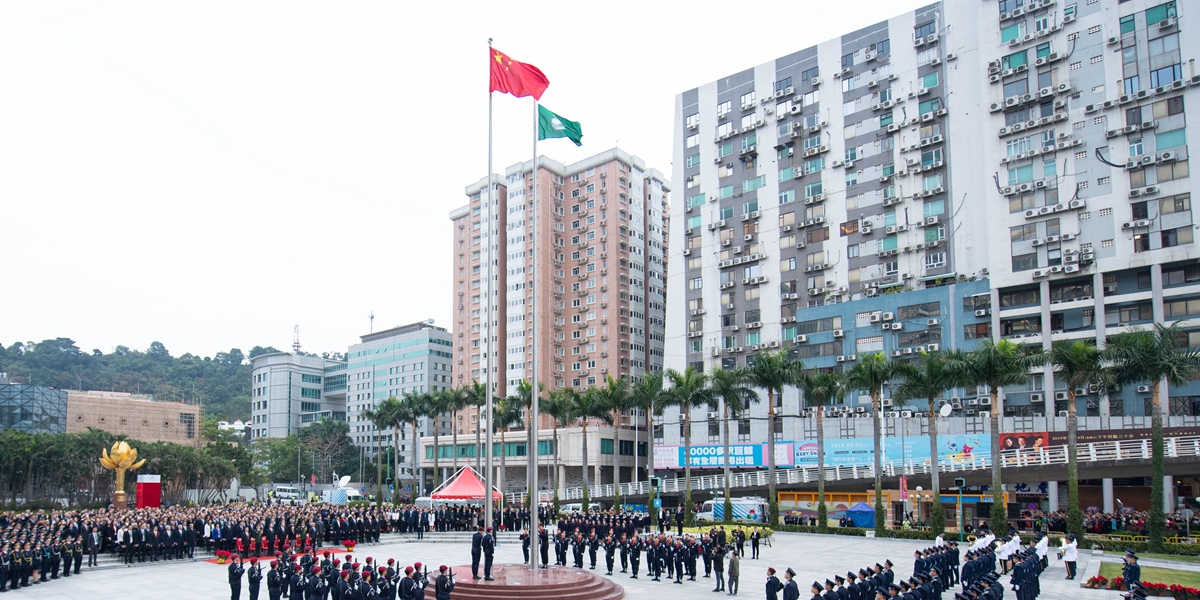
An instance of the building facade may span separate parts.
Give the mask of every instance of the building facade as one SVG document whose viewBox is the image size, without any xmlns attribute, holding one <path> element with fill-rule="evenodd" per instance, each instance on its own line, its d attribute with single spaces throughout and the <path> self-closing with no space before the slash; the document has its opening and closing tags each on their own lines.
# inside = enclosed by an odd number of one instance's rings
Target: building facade
<svg viewBox="0 0 1200 600">
<path fill-rule="evenodd" d="M 66 430 L 67 414 L 67 394 L 64 390 L 24 384 L 10 383 L 5 374 L 0 374 L 0 429 L 15 429 L 31 433 L 62 433 Z"/>
<path fill-rule="evenodd" d="M 634 378 L 662 369 L 666 312 L 666 240 L 669 188 L 663 175 L 621 149 L 613 149 L 567 166 L 541 156 L 535 193 L 532 161 L 514 165 L 495 177 L 495 224 L 487 228 L 488 179 L 483 179 L 465 188 L 469 204 L 450 213 L 454 229 L 454 320 L 455 388 L 484 379 L 486 361 L 486 275 L 488 260 L 494 264 L 492 312 L 496 395 L 515 393 L 518 383 L 532 378 L 533 359 L 538 361 L 539 379 L 548 391 L 566 387 L 581 389 L 604 383 L 605 376 Z M 533 240 L 536 220 L 538 280 L 537 312 L 540 356 L 533 356 Z M 479 421 L 472 410 L 458 433 L 473 434 Z M 551 427 L 549 417 L 542 417 L 541 428 Z"/>
<path fill-rule="evenodd" d="M 345 421 L 347 416 L 347 363 L 313 356 L 280 352 L 257 356 L 251 360 L 251 387 L 252 415 L 250 427 L 253 437 L 286 437 L 323 418 Z"/>
<path fill-rule="evenodd" d="M 66 433 L 84 433 L 91 427 L 145 442 L 161 441 L 196 447 L 200 444 L 200 406 L 176 402 L 157 402 L 151 395 L 101 391 L 83 391 L 69 390 L 67 394 Z"/>
<path fill-rule="evenodd" d="M 347 355 L 347 407 L 351 438 L 355 445 L 362 447 L 369 456 L 374 456 L 380 441 L 385 449 L 393 446 L 395 434 L 390 428 L 382 432 L 382 440 L 377 440 L 378 432 L 364 413 L 389 397 L 400 397 L 413 393 L 434 392 L 450 388 L 453 384 L 453 361 L 450 332 L 427 322 L 419 322 L 361 336 L 360 343 L 349 347 Z M 418 436 L 451 433 L 451 415 L 440 416 L 436 423 L 426 418 L 419 419 Z M 407 427 L 400 430 L 399 461 L 410 476 L 411 451 L 408 436 L 412 434 Z"/>
<path fill-rule="evenodd" d="M 1052 339 L 1103 339 L 1126 326 L 1200 317 L 1200 278 L 1188 184 L 1186 103 L 1200 103 L 1200 79 L 1191 67 L 1199 39 L 1187 33 L 1200 17 L 1180 13 L 1176 2 L 1093 0 L 1082 2 L 1003 0 L 996 3 L 939 2 L 702 85 L 675 97 L 674 177 L 685 198 L 673 208 L 669 296 L 679 309 L 667 312 L 667 368 L 745 366 L 757 349 L 787 348 L 810 368 L 848 369 L 862 353 L 882 351 L 898 359 L 924 348 L 969 349 L 978 339 L 1003 337 L 1048 348 Z M 1055 417 L 1065 412 L 1066 388 L 1048 369 L 1034 374 L 1028 385 L 1008 388 L 996 408 L 980 404 L 987 390 L 953 389 L 954 418 L 979 421 L 993 409 L 1009 419 Z M 1135 386 L 1109 398 L 1082 389 L 1078 414 L 1102 418 L 1149 415 L 1148 390 Z M 813 425 L 804 416 L 797 391 L 783 396 L 780 439 L 803 440 Z M 1196 415 L 1200 385 L 1170 388 L 1170 415 Z M 679 444 L 678 414 L 668 410 L 655 443 Z M 760 403 L 739 435 L 762 440 L 766 408 Z M 851 413 L 869 402 L 855 394 L 845 401 Z M 1200 347 L 1200 330 L 1189 334 L 1191 345 Z"/>
</svg>

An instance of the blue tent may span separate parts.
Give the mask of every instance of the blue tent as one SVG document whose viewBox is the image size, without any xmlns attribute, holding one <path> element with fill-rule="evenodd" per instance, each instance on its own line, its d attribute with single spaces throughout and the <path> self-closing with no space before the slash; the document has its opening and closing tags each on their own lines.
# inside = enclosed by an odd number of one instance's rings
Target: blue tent
<svg viewBox="0 0 1200 600">
<path fill-rule="evenodd" d="M 875 512 L 874 508 L 864 502 L 860 502 L 846 509 L 845 514 L 851 521 L 854 527 L 867 528 L 875 528 Z"/>
</svg>

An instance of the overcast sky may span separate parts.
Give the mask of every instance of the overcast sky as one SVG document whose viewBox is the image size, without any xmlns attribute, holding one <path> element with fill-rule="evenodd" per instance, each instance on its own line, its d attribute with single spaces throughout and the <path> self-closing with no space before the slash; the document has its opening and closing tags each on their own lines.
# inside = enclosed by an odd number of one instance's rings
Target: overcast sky
<svg viewBox="0 0 1200 600">
<path fill-rule="evenodd" d="M 297 322 L 304 351 L 342 351 L 368 330 L 372 310 L 376 330 L 429 318 L 451 326 L 451 210 L 466 203 L 462 188 L 487 174 L 487 39 L 514 58 L 540 66 L 552 82 L 542 103 L 565 117 L 583 122 L 584 147 L 557 139 L 540 145 L 540 153 L 568 163 L 619 145 L 670 177 L 673 100 L 682 91 L 928 3 L 908 0 L 811 1 L 742 4 L 694 2 L 261 2 L 97 1 L 3 2 L 0 9 L 0 215 L 4 250 L 0 283 L 0 344 L 70 336 L 85 350 L 163 343 L 175 355 L 271 345 L 288 348 Z M 532 155 L 532 100 L 495 95 L 495 171 Z"/>
</svg>

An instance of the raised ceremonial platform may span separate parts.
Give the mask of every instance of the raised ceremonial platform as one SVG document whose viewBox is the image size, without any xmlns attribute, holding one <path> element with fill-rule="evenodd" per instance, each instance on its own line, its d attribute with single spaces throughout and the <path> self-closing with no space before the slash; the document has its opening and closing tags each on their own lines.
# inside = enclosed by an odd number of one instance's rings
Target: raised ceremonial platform
<svg viewBox="0 0 1200 600">
<path fill-rule="evenodd" d="M 607 578 L 599 576 L 590 571 L 565 567 L 531 570 L 528 565 L 514 564 L 495 564 L 493 568 L 493 581 L 472 580 L 470 565 L 454 566 L 453 570 L 457 583 L 451 596 L 455 600 L 475 600 L 494 599 L 509 600 L 619 600 L 625 597 L 624 588 Z M 435 600 L 434 586 L 430 585 L 426 590 L 426 600 Z"/>
</svg>

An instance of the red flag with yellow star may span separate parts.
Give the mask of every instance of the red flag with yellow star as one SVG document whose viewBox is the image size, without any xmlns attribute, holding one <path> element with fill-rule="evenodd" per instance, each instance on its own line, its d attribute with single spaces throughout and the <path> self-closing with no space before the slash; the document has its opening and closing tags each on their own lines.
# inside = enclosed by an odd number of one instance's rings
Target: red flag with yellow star
<svg viewBox="0 0 1200 600">
<path fill-rule="evenodd" d="M 539 100 L 549 84 L 548 79 L 541 70 L 531 64 L 523 63 L 513 60 L 505 54 L 493 48 L 489 48 L 490 80 L 490 92 L 498 91 L 511 94 L 517 97 L 532 96 Z"/>
</svg>

